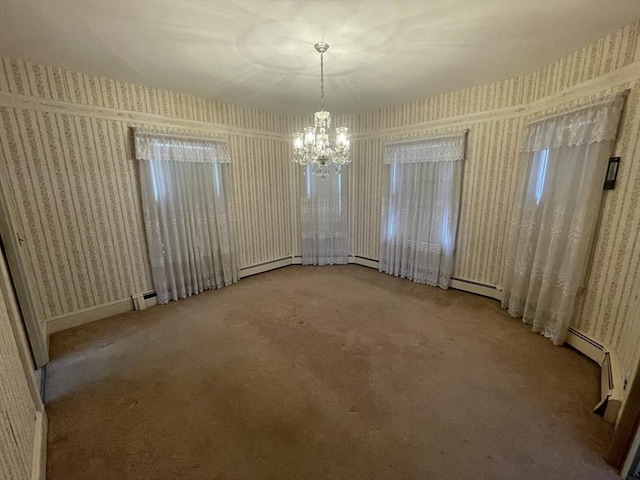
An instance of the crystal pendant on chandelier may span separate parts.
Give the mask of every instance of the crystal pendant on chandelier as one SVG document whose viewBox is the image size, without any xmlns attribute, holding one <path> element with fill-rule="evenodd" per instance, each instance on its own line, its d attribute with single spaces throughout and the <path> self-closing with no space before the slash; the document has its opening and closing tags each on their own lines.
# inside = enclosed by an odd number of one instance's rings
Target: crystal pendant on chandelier
<svg viewBox="0 0 640 480">
<path fill-rule="evenodd" d="M 330 143 L 329 134 L 331 123 L 331 117 L 329 112 L 324 110 L 324 69 L 323 54 L 328 50 L 329 45 L 323 42 L 315 44 L 315 48 L 320 54 L 321 78 L 321 110 L 314 115 L 314 126 L 305 127 L 304 133 L 293 133 L 293 156 L 292 161 L 296 162 L 303 166 L 309 165 L 313 174 L 323 177 L 328 176 L 330 165 L 335 165 L 336 171 L 340 173 L 340 167 L 351 163 L 350 150 L 350 139 L 347 127 L 337 127 L 334 145 Z"/>
</svg>

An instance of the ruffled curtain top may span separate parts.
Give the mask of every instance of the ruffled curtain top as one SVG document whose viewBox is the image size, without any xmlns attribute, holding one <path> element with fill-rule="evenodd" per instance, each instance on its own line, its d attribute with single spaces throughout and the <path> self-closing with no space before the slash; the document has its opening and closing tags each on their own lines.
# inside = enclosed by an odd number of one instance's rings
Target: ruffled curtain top
<svg viewBox="0 0 640 480">
<path fill-rule="evenodd" d="M 136 129 L 134 134 L 135 140 L 135 155 L 138 160 L 152 160 L 184 162 L 215 163 L 231 163 L 231 157 L 227 143 L 218 139 L 170 133 L 147 131 Z"/>
<path fill-rule="evenodd" d="M 611 140 L 615 140 L 616 133 L 621 112 L 625 98 L 625 94 L 617 94 L 575 110 L 545 118 L 527 125 L 524 130 L 523 140 L 521 151 L 528 152 L 533 152 L 551 148 L 555 149 L 563 147 L 582 145 Z"/>
<path fill-rule="evenodd" d="M 383 164 L 403 163 L 420 163 L 463 160 L 465 148 L 465 134 L 457 134 L 455 135 L 422 139 L 413 141 L 390 143 L 385 146 Z"/>
</svg>

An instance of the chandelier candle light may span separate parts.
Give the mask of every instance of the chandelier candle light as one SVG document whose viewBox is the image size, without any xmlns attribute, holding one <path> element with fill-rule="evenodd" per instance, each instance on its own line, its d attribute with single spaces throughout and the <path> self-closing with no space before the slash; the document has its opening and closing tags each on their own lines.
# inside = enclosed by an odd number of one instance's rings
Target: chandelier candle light
<svg viewBox="0 0 640 480">
<path fill-rule="evenodd" d="M 305 168 L 309 164 L 313 174 L 323 177 L 328 176 L 330 164 L 334 164 L 338 173 L 340 172 L 340 167 L 351 163 L 350 150 L 350 141 L 347 127 L 336 127 L 335 147 L 331 147 L 328 133 L 331 123 L 330 112 L 324 110 L 324 65 L 323 54 L 328 50 L 329 46 L 326 42 L 319 42 L 315 44 L 315 49 L 320 53 L 321 91 L 321 110 L 314 115 L 314 126 L 304 128 L 304 133 L 293 133 L 293 156 L 292 161 L 298 163 Z"/>
</svg>

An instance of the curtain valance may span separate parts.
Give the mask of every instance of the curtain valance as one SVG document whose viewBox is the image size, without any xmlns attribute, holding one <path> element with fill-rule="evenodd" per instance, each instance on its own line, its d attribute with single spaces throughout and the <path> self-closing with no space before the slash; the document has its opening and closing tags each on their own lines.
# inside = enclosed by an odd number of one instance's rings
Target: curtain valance
<svg viewBox="0 0 640 480">
<path fill-rule="evenodd" d="M 547 149 L 590 144 L 615 139 L 619 119 L 626 95 L 622 93 L 607 97 L 591 104 L 569 112 L 551 116 L 529 124 L 525 127 L 521 150 L 525 152 L 532 152 Z"/>
<path fill-rule="evenodd" d="M 465 148 L 465 133 L 454 135 L 423 139 L 412 141 L 394 143 L 390 143 L 385 146 L 383 164 L 403 163 L 420 163 L 463 160 Z"/>
<path fill-rule="evenodd" d="M 140 130 L 136 129 L 134 133 L 135 143 L 135 155 L 138 160 L 151 160 L 208 163 L 230 163 L 231 157 L 227 143 L 221 140 L 212 138 Z"/>
</svg>

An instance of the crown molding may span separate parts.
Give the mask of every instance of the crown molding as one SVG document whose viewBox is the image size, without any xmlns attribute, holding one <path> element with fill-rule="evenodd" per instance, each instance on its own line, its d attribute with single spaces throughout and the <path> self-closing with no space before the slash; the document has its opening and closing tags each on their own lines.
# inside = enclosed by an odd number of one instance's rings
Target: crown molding
<svg viewBox="0 0 640 480">
<path fill-rule="evenodd" d="M 288 135 L 268 131 L 237 127 L 224 124 L 173 118 L 160 115 L 87 105 L 5 92 L 0 92 L 0 107 L 36 111 L 66 115 L 87 117 L 124 123 L 131 127 L 147 126 L 193 130 L 224 135 L 235 135 L 263 139 L 282 141 L 288 140 Z"/>
<path fill-rule="evenodd" d="M 565 104 L 577 101 L 588 95 L 609 90 L 607 94 L 622 93 L 631 83 L 640 82 L 640 62 L 633 62 L 625 67 L 597 77 L 554 94 L 529 103 L 489 110 L 484 110 L 463 115 L 442 118 L 404 126 L 386 128 L 363 133 L 352 133 L 352 140 L 364 140 L 390 137 L 399 135 L 427 133 L 433 130 L 457 127 L 461 129 L 473 124 L 506 120 L 517 118 L 525 119 L 526 117 L 539 114 L 549 109 L 556 108 Z"/>
</svg>

